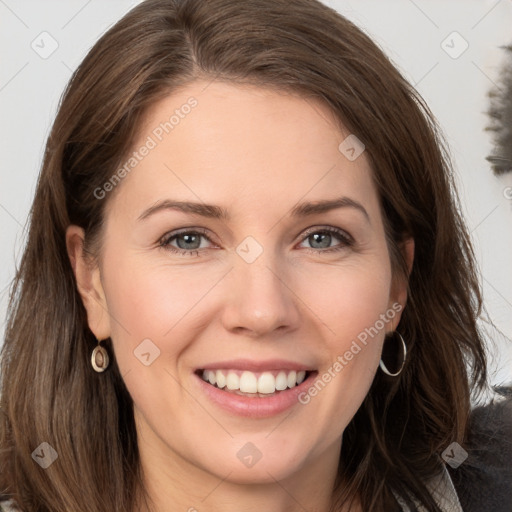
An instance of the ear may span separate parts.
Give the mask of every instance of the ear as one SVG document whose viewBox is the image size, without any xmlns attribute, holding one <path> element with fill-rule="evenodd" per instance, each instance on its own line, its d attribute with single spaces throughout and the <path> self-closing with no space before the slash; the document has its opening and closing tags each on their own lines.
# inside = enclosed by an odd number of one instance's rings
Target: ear
<svg viewBox="0 0 512 512">
<path fill-rule="evenodd" d="M 390 332 L 393 332 L 400 321 L 402 312 L 406 306 L 407 300 L 407 291 L 408 279 L 411 273 L 413 267 L 415 246 L 414 239 L 411 237 L 404 240 L 400 245 L 400 249 L 405 259 L 407 267 L 407 276 L 398 276 L 394 277 L 391 289 L 389 307 L 396 311 L 399 303 L 401 307 L 390 323 Z"/>
<path fill-rule="evenodd" d="M 66 229 L 66 245 L 68 254 L 75 277 L 78 290 L 87 313 L 88 323 L 89 327 L 99 341 L 110 337 L 110 321 L 107 304 L 101 278 L 99 266 L 84 252 L 84 230 L 78 226 L 72 225 Z"/>
</svg>

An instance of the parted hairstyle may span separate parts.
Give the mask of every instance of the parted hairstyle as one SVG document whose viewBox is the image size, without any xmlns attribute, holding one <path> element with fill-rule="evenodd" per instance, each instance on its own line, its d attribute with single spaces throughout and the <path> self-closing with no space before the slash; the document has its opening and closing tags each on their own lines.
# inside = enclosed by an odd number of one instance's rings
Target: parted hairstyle
<svg viewBox="0 0 512 512">
<path fill-rule="evenodd" d="M 339 469 L 349 480 L 346 486 L 339 475 L 332 498 L 332 512 L 359 493 L 364 511 L 389 511 L 396 505 L 392 492 L 415 497 L 431 511 L 439 511 L 424 482 L 441 471 L 441 453 L 453 440 L 465 447 L 472 394 L 482 392 L 487 382 L 487 359 L 483 334 L 476 322 L 483 310 L 477 267 L 469 235 L 461 215 L 451 164 L 437 124 L 421 97 L 368 36 L 336 11 L 315 0 L 146 0 L 127 14 L 100 38 L 74 73 L 64 93 L 48 141 L 30 215 L 27 242 L 12 285 L 1 362 L 0 493 L 15 500 L 25 512 L 134 512 L 144 491 L 131 398 L 122 379 L 113 354 L 111 367 L 101 375 L 92 370 L 89 357 L 97 342 L 90 329 L 66 249 L 65 232 L 70 223 L 85 228 L 85 248 L 95 256 L 101 249 L 101 229 L 106 206 L 112 194 L 100 200 L 93 192 L 106 183 L 131 151 L 146 111 L 158 101 L 199 78 L 254 85 L 323 101 L 341 123 L 364 143 L 378 191 L 393 275 L 407 278 L 407 269 L 400 243 L 409 236 L 415 239 L 415 261 L 408 279 L 408 300 L 398 328 L 408 346 L 407 364 L 397 379 L 378 372 L 364 401 L 344 432 Z M 58 452 L 58 459 L 44 471 L 30 455 L 44 441 Z M 105 343 L 112 354 L 111 339 Z"/>
</svg>

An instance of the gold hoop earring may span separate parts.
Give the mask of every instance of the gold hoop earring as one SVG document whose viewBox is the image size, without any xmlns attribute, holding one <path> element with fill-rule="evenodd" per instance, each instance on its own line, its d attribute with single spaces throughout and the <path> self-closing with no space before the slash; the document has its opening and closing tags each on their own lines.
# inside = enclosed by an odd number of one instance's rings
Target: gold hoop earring
<svg viewBox="0 0 512 512">
<path fill-rule="evenodd" d="M 105 371 L 109 365 L 109 358 L 108 353 L 106 349 L 99 344 L 101 343 L 98 339 L 98 344 L 92 352 L 91 357 L 91 364 L 93 368 L 96 372 L 101 373 Z"/>
<path fill-rule="evenodd" d="M 379 365 L 382 371 L 389 376 L 394 377 L 398 376 L 402 371 L 405 364 L 407 353 L 407 348 L 405 342 L 403 338 L 398 331 L 394 331 L 394 334 L 397 334 L 399 337 L 402 345 L 403 357 L 402 362 L 400 367 L 396 373 L 392 373 L 388 370 L 383 361 L 381 357 L 379 364 Z"/>
</svg>

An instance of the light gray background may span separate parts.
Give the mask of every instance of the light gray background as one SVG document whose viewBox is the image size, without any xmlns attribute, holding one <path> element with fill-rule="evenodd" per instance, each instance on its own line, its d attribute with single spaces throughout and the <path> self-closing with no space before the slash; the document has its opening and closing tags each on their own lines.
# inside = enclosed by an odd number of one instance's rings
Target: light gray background
<svg viewBox="0 0 512 512">
<path fill-rule="evenodd" d="M 488 109 L 487 92 L 498 83 L 499 70 L 504 54 L 500 46 L 512 42 L 512 0 L 331 0 L 326 3 L 348 17 L 374 38 L 426 100 L 441 126 L 450 146 L 456 168 L 463 207 L 481 269 L 485 303 L 491 318 L 501 333 L 488 327 L 493 383 L 511 382 L 512 373 L 512 201 L 506 191 L 512 187 L 512 175 L 494 178 L 485 157 L 491 150 L 490 136 L 483 129 L 488 123 L 484 112 Z M 24 229 L 32 199 L 46 139 L 62 92 L 72 72 L 101 34 L 137 2 L 128 0 L 0 0 L 0 114 L 0 229 L 0 339 L 3 339 L 8 287 L 15 271 L 15 262 L 19 260 L 24 240 Z M 49 57 L 43 53 L 52 50 L 52 44 L 59 46 Z M 468 48 L 459 56 L 467 43 Z"/>
</svg>

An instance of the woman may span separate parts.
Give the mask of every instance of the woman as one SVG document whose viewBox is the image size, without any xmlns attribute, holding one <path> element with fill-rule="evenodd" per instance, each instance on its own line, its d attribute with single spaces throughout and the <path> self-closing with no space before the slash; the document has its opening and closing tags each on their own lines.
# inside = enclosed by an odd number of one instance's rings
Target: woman
<svg viewBox="0 0 512 512">
<path fill-rule="evenodd" d="M 25 511 L 311 510 L 328 511 L 462 510 L 449 470 L 463 471 L 465 453 L 472 455 L 469 417 L 472 397 L 485 389 L 487 373 L 483 337 L 476 323 L 482 304 L 470 237 L 459 214 L 449 161 L 427 107 L 371 40 L 351 23 L 319 2 L 272 0 L 146 0 L 108 31 L 88 54 L 68 86 L 51 133 L 33 207 L 28 242 L 15 283 L 2 361 L 1 490 L 11 505 Z"/>
</svg>

